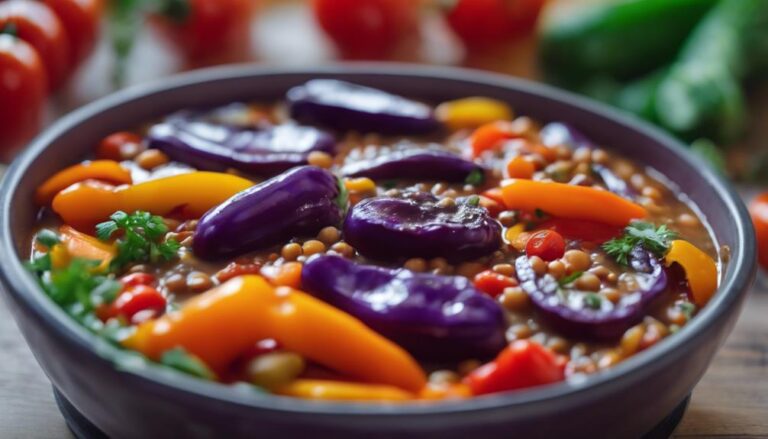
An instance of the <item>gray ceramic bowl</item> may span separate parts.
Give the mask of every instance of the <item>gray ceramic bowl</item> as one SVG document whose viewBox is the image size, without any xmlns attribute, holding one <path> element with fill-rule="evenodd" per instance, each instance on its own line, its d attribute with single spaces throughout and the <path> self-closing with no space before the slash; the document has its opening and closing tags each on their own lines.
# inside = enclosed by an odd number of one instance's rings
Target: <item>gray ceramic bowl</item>
<svg viewBox="0 0 768 439">
<path fill-rule="evenodd" d="M 61 395 L 105 433 L 113 437 L 404 437 L 464 438 L 469 437 L 637 437 L 649 430 L 689 395 L 734 324 L 755 271 L 755 239 L 745 208 L 734 192 L 703 164 L 689 156 L 677 142 L 647 125 L 580 98 L 550 88 L 502 76 L 462 70 L 371 64 L 300 70 L 240 67 L 201 71 L 115 94 L 67 115 L 37 139 L 11 167 L 0 190 L 0 276 L 16 320 L 43 369 Z M 717 241 L 733 250 L 718 293 L 702 312 L 676 335 L 608 370 L 579 382 L 567 382 L 531 390 L 494 395 L 457 403 L 382 406 L 365 404 L 319 403 L 252 393 L 205 382 L 150 366 L 124 364 L 117 368 L 112 360 L 118 352 L 75 324 L 43 294 L 21 264 L 35 220 L 34 188 L 52 173 L 83 158 L 100 138 L 117 130 L 126 129 L 184 107 L 221 104 L 237 100 L 278 100 L 289 87 L 317 77 L 340 78 L 435 102 L 472 95 L 490 96 L 507 101 L 519 112 L 545 121 L 556 120 L 569 122 L 600 143 L 614 147 L 617 152 L 662 172 L 698 205 L 711 226 Z"/>
</svg>

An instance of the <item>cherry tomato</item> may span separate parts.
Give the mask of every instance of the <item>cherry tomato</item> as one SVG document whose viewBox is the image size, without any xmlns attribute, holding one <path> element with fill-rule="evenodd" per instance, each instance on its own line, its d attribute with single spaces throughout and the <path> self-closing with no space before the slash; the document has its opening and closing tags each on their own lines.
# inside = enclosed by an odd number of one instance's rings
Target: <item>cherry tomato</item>
<svg viewBox="0 0 768 439">
<path fill-rule="evenodd" d="M 154 284 L 156 280 L 155 276 L 148 273 L 138 272 L 136 273 L 132 273 L 124 276 L 119 280 L 124 286 L 129 287 L 141 285 L 145 285 L 150 286 Z"/>
<path fill-rule="evenodd" d="M 528 35 L 534 30 L 545 0 L 457 0 L 455 4 L 448 12 L 447 19 L 450 26 L 459 37 L 470 47 L 477 48 L 496 45 Z"/>
<path fill-rule="evenodd" d="M 496 297 L 502 294 L 505 288 L 510 287 L 514 287 L 518 285 L 517 280 L 511 277 L 500 274 L 490 270 L 486 270 L 475 275 L 473 282 L 476 288 L 492 297 Z"/>
<path fill-rule="evenodd" d="M 70 56 L 70 45 L 61 22 L 51 8 L 40 2 L 20 0 L 14 0 L 0 3 L 0 29 L 6 29 L 11 28 L 19 38 L 28 42 L 37 51 L 44 63 L 46 71 L 49 91 L 57 89 L 65 80 L 71 71 Z"/>
<path fill-rule="evenodd" d="M 242 59 L 250 49 L 250 37 L 251 21 L 257 4 L 257 0 L 186 0 L 186 8 L 176 9 L 172 12 L 157 14 L 151 22 L 158 25 L 191 64 L 209 64 Z"/>
<path fill-rule="evenodd" d="M 525 248 L 527 256 L 538 256 L 546 261 L 551 261 L 559 258 L 563 256 L 565 251 L 565 239 L 558 233 L 551 230 L 544 230 L 532 234 L 528 240 Z"/>
<path fill-rule="evenodd" d="M 33 47 L 24 41 L 11 35 L 4 34 L 0 36 L 0 78 L 0 114 L 0 159 L 10 158 L 11 152 L 33 136 L 40 126 L 46 93 L 46 79 L 44 67 L 40 57 Z"/>
<path fill-rule="evenodd" d="M 591 221 L 555 218 L 546 221 L 538 225 L 536 229 L 545 230 L 552 230 L 569 239 L 585 241 L 601 244 L 622 234 L 622 228 Z"/>
<path fill-rule="evenodd" d="M 750 202 L 749 206 L 749 210 L 755 230 L 757 239 L 758 253 L 758 260 L 760 264 L 764 269 L 768 269 L 768 192 L 759 195 Z"/>
<path fill-rule="evenodd" d="M 148 319 L 156 317 L 164 312 L 166 305 L 166 300 L 158 290 L 150 286 L 144 285 L 128 286 L 115 300 L 109 308 L 107 315 L 111 317 L 118 316 L 122 316 L 133 323 L 139 323 Z"/>
<path fill-rule="evenodd" d="M 550 350 L 530 340 L 519 340 L 512 343 L 499 354 L 496 359 L 479 367 L 465 377 L 464 382 L 471 388 L 473 395 L 478 395 L 531 387 L 562 381 L 565 376 L 565 359 L 555 354 Z"/>
<path fill-rule="evenodd" d="M 406 38 L 415 34 L 418 27 L 419 2 L 412 0 L 314 0 L 312 4 L 316 19 L 322 28 L 334 42 L 340 50 L 342 57 L 353 59 L 373 59 L 390 57 L 393 52 Z"/>
<path fill-rule="evenodd" d="M 96 156 L 101 159 L 120 161 L 130 159 L 142 152 L 143 148 L 141 136 L 131 132 L 116 132 L 104 138 L 97 147 Z"/>
<path fill-rule="evenodd" d="M 100 20 L 104 5 L 102 0 L 41 0 L 51 8 L 61 21 L 70 44 L 70 52 L 69 61 L 71 65 L 75 65 L 89 54 L 93 48 L 99 32 Z"/>
</svg>

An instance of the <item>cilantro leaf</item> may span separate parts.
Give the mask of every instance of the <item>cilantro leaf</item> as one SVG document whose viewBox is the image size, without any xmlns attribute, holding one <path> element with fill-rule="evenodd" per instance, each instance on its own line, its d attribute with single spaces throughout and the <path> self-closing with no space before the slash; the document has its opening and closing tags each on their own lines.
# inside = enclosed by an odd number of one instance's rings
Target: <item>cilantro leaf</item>
<svg viewBox="0 0 768 439">
<path fill-rule="evenodd" d="M 587 293 L 584 297 L 584 302 L 586 306 L 592 309 L 599 310 L 602 306 L 602 297 L 595 293 Z"/>
<path fill-rule="evenodd" d="M 572 283 L 580 277 L 583 273 L 583 271 L 577 271 L 573 273 L 562 278 L 558 281 L 558 283 L 560 287 L 564 287 Z"/>
<path fill-rule="evenodd" d="M 175 258 L 180 247 L 179 243 L 172 239 L 161 241 L 168 230 L 161 216 L 153 216 L 149 212 L 137 211 L 130 215 L 121 211 L 117 211 L 111 216 L 109 221 L 101 223 L 96 226 L 97 237 L 102 240 L 110 240 L 115 234 L 122 233 L 116 242 L 118 254 L 110 264 L 113 269 L 118 270 L 124 266 L 136 262 L 150 262 L 169 261 Z"/>
<path fill-rule="evenodd" d="M 471 195 L 473 196 L 469 196 L 466 200 L 466 204 L 469 206 L 475 207 L 479 206 L 480 203 L 480 199 L 478 195 Z"/>
<path fill-rule="evenodd" d="M 479 186 L 483 184 L 485 180 L 485 175 L 483 171 L 479 169 L 473 169 L 468 175 L 465 180 L 465 183 L 474 186 Z"/>
<path fill-rule="evenodd" d="M 654 224 L 640 221 L 636 221 L 626 227 L 622 236 L 613 239 L 603 244 L 604 251 L 622 265 L 628 265 L 629 261 L 629 255 L 635 247 L 640 246 L 660 257 L 664 255 L 669 249 L 669 243 L 677 237 L 676 233 L 668 229 L 666 225 L 662 225 L 657 228 Z"/>
<path fill-rule="evenodd" d="M 196 377 L 212 380 L 217 377 L 204 362 L 197 357 L 188 353 L 184 348 L 178 347 L 163 353 L 160 360 L 161 364 Z"/>
</svg>

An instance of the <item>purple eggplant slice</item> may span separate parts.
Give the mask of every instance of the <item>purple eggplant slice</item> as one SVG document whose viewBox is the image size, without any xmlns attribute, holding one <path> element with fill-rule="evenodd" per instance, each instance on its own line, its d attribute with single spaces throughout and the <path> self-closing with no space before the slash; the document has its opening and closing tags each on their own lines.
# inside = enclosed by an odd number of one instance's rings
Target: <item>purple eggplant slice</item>
<svg viewBox="0 0 768 439">
<path fill-rule="evenodd" d="M 339 226 L 346 204 L 345 195 L 341 192 L 337 178 L 327 171 L 313 166 L 305 166 L 296 168 L 243 191 L 208 212 L 200 219 L 193 237 L 193 249 L 196 256 L 205 259 L 219 259 L 265 248 L 301 235 L 315 234 L 325 226 Z"/>
<path fill-rule="evenodd" d="M 366 257 L 383 260 L 399 260 L 414 257 L 443 257 L 453 262 L 463 261 L 480 257 L 491 253 L 501 246 L 501 229 L 499 224 L 489 216 L 487 210 L 470 202 L 439 203 L 439 199 L 431 194 L 423 192 L 406 192 L 397 197 L 379 197 L 366 199 L 358 203 L 348 212 L 344 225 L 344 239 Z"/>
<path fill-rule="evenodd" d="M 630 255 L 630 264 L 635 271 L 634 276 L 640 288 L 636 291 L 625 295 L 615 304 L 593 293 L 578 291 L 560 286 L 555 278 L 548 274 L 541 276 L 536 275 L 530 264 L 527 256 L 520 256 L 515 263 L 517 276 L 524 291 L 528 294 L 534 307 L 553 328 L 569 337 L 583 337 L 598 340 L 614 340 L 622 336 L 626 330 L 640 322 L 653 302 L 662 295 L 668 285 L 668 277 L 663 266 L 651 252 L 637 246 Z"/>
<path fill-rule="evenodd" d="M 348 163 L 341 170 L 342 174 L 349 177 L 366 177 L 376 180 L 409 179 L 416 179 L 453 182 L 463 182 L 473 172 L 484 172 L 482 167 L 453 153 L 441 149 L 431 148 L 425 148 L 418 145 L 409 145 L 410 147 L 397 148 L 393 151 L 379 155 L 371 159 Z"/>
<path fill-rule="evenodd" d="M 317 124 L 340 130 L 353 130 L 363 132 L 374 132 L 393 135 L 424 134 L 440 129 L 440 125 L 434 116 L 432 108 L 424 104 L 379 90 L 342 81 L 325 79 L 316 79 L 291 89 L 286 93 L 291 116 L 302 123 Z"/>
<path fill-rule="evenodd" d="M 318 255 L 310 258 L 305 264 L 302 271 L 302 285 L 305 290 L 334 306 L 354 316 L 373 329 L 401 345 L 418 356 L 441 360 L 465 358 L 474 356 L 487 357 L 497 354 L 506 344 L 504 335 L 505 321 L 500 305 L 493 299 L 477 290 L 467 278 L 459 276 L 443 276 L 413 272 L 405 269 L 392 269 L 358 264 L 338 256 L 330 255 Z"/>
<path fill-rule="evenodd" d="M 595 147 L 594 143 L 574 127 L 568 124 L 560 122 L 551 122 L 542 127 L 540 131 L 540 137 L 543 144 L 550 147 L 560 145 L 564 145 L 574 149 L 585 147 L 592 149 Z"/>
<path fill-rule="evenodd" d="M 605 166 L 597 164 L 593 164 L 592 167 L 593 172 L 601 179 L 608 190 L 616 194 L 631 200 L 635 199 L 638 195 L 634 188 L 627 184 L 627 182 L 619 177 L 609 168 Z"/>
<path fill-rule="evenodd" d="M 175 160 L 191 164 L 199 169 L 218 171 L 234 168 L 246 172 L 266 176 L 272 176 L 296 166 L 307 164 L 308 155 L 315 150 L 333 155 L 336 151 L 335 139 L 328 133 L 312 127 L 292 125 L 279 125 L 255 129 L 239 128 L 179 116 L 151 127 L 147 137 L 149 147 L 159 149 Z"/>
</svg>

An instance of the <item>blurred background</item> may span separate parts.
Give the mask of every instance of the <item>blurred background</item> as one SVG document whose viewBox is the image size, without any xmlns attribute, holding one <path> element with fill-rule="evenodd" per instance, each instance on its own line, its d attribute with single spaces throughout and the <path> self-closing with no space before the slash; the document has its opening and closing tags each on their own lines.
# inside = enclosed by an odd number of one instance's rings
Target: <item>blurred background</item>
<svg viewBox="0 0 768 439">
<path fill-rule="evenodd" d="M 110 0 L 0 0 L 0 67 L 0 147 L 6 160 L 44 125 L 72 109 L 124 86 L 134 85 L 185 70 L 220 64 L 250 62 L 307 67 L 337 60 L 395 61 L 478 68 L 550 83 L 597 99 L 653 122 L 682 140 L 721 172 L 739 181 L 758 182 L 768 177 L 768 6 L 765 0 Z"/>
</svg>

